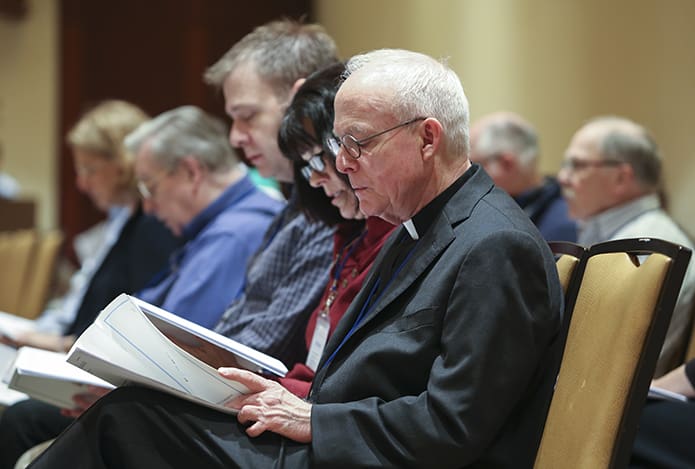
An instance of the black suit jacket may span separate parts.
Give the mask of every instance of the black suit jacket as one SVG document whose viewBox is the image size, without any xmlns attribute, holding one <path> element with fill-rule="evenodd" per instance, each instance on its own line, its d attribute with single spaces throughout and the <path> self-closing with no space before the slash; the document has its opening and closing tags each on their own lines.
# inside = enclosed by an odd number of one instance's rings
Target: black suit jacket
<svg viewBox="0 0 695 469">
<path fill-rule="evenodd" d="M 154 274 L 166 266 L 170 254 L 179 243 L 170 231 L 156 219 L 143 213 L 141 208 L 138 208 L 124 226 L 118 239 L 106 256 L 92 278 L 81 303 L 75 319 L 66 332 L 66 335 L 79 335 L 91 324 L 102 309 L 112 300 L 121 293 L 131 294 L 141 289 L 150 281 Z"/>
<path fill-rule="evenodd" d="M 418 243 L 414 256 L 328 366 L 319 368 L 310 396 L 312 411 L 311 465 L 318 467 L 450 467 L 519 468 L 532 467 L 557 370 L 558 340 L 561 322 L 562 296 L 553 256 L 538 231 L 515 202 L 495 185 L 476 165 L 472 176 L 451 198 Z M 349 330 L 374 281 L 374 269 L 326 346 L 323 361 L 333 352 Z M 375 267 L 394 244 L 395 233 L 383 248 Z"/>
</svg>

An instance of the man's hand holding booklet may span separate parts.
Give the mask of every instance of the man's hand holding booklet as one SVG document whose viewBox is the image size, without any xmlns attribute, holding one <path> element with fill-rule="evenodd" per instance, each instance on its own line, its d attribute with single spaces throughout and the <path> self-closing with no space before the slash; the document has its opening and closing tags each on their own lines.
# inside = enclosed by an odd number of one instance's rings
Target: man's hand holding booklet
<svg viewBox="0 0 695 469">
<path fill-rule="evenodd" d="M 80 368 L 114 386 L 136 384 L 159 389 L 192 401 L 227 412 L 235 412 L 223 405 L 236 397 L 249 392 L 244 386 L 221 376 L 216 369 L 222 366 L 242 368 L 266 375 L 283 376 L 288 370 L 280 361 L 131 296 L 123 294 L 112 301 L 99 315 L 92 325 L 80 336 L 66 356 L 67 362 Z M 60 376 L 54 376 L 49 379 L 60 380 Z M 28 390 L 21 390 L 32 395 Z"/>
</svg>

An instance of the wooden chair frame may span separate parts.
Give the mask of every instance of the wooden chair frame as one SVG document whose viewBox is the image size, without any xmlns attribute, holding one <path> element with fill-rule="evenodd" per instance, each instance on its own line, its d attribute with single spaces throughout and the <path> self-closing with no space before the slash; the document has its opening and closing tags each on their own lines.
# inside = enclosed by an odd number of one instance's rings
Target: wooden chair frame
<svg viewBox="0 0 695 469">
<path fill-rule="evenodd" d="M 577 264 L 571 274 L 567 288 L 565 292 L 565 303 L 563 319 L 563 330 L 565 335 L 566 333 L 577 296 L 586 265 L 589 251 L 588 249 L 576 243 L 560 241 L 553 241 L 548 243 L 551 251 L 557 256 L 567 255 L 577 259 Z"/>
</svg>

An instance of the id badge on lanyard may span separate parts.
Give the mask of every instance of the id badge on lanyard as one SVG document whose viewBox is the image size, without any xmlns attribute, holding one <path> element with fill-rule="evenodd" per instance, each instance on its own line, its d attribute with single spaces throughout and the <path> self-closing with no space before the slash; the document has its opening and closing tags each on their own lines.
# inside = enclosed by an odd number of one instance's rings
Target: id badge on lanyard
<svg viewBox="0 0 695 469">
<path fill-rule="evenodd" d="M 334 262 L 335 270 L 333 274 L 333 281 L 330 288 L 330 291 L 323 308 L 317 319 L 305 365 L 315 372 L 318 366 L 328 339 L 330 331 L 330 309 L 337 296 L 338 284 L 341 274 L 348 260 L 366 235 L 368 231 L 364 230 L 359 236 L 343 247 Z M 347 250 L 347 252 L 344 257 L 342 253 Z"/>
<path fill-rule="evenodd" d="M 309 350 L 306 361 L 306 366 L 315 372 L 318 365 L 327 341 L 330 329 L 330 307 L 335 299 L 336 295 L 337 282 L 334 282 L 323 309 L 317 319 Z"/>
</svg>

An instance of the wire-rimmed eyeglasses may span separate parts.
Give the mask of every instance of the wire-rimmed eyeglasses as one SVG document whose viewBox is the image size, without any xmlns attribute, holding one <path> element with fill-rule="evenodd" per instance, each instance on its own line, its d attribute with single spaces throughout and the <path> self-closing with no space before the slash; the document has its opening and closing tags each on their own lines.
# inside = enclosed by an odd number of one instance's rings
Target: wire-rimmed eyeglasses
<svg viewBox="0 0 695 469">
<path fill-rule="evenodd" d="M 169 175 L 173 171 L 164 171 L 158 175 L 148 182 L 141 180 L 137 180 L 136 184 L 138 191 L 143 199 L 148 199 L 152 198 L 155 194 L 158 186 L 164 177 Z"/>
<path fill-rule="evenodd" d="M 394 126 L 363 138 L 359 140 L 349 133 L 341 137 L 334 136 L 328 139 L 327 143 L 330 150 L 337 155 L 340 148 L 342 146 L 348 155 L 355 159 L 359 159 L 361 155 L 362 147 L 369 141 L 375 138 L 397 129 L 411 124 L 418 121 L 425 120 L 427 117 L 417 117 L 398 124 Z"/>
</svg>

